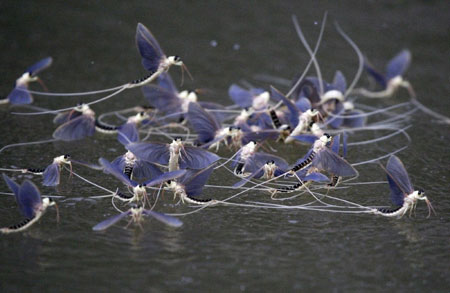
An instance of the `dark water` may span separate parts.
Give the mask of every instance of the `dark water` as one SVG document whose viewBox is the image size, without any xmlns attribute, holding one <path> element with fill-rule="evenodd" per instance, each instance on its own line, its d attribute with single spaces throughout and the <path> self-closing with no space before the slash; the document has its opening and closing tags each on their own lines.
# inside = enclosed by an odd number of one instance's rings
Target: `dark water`
<svg viewBox="0 0 450 293">
<path fill-rule="evenodd" d="M 143 229 L 113 227 L 105 233 L 93 233 L 91 227 L 114 212 L 109 200 L 80 200 L 86 197 L 105 193 L 76 179 L 69 181 L 65 175 L 60 190 L 40 189 L 45 193 L 66 195 L 68 199 L 60 202 L 61 223 L 56 226 L 53 210 L 26 233 L 0 237 L 0 291 L 148 291 L 155 292 L 178 291 L 415 291 L 449 292 L 449 178 L 450 174 L 449 127 L 437 123 L 430 117 L 417 113 L 408 132 L 412 139 L 410 147 L 399 155 L 405 164 L 416 187 L 424 188 L 439 214 L 426 220 L 426 207 L 421 202 L 415 217 L 398 220 L 362 215 L 345 215 L 287 210 L 283 211 L 222 207 L 213 207 L 183 218 L 184 227 L 172 229 L 148 220 Z M 328 9 L 330 18 L 318 57 L 325 78 L 330 80 L 338 68 L 350 79 L 357 67 L 357 56 L 335 31 L 332 21 L 337 20 L 375 65 L 382 67 L 385 61 L 404 48 L 412 50 L 413 62 L 406 76 L 414 86 L 420 101 L 434 110 L 450 116 L 449 90 L 450 48 L 450 8 L 446 1 L 361 1 L 346 5 L 323 1 L 306 3 L 266 1 L 141 1 L 84 1 L 80 3 L 49 1 L 2 1 L 0 5 L 1 84 L 0 93 L 6 96 L 15 80 L 28 65 L 50 54 L 54 59 L 53 67 L 45 72 L 44 78 L 51 91 L 75 91 L 97 89 L 118 85 L 145 75 L 134 42 L 136 23 L 141 22 L 150 28 L 166 52 L 181 56 L 196 79 L 186 87 L 210 89 L 205 99 L 228 103 L 227 86 L 242 79 L 261 85 L 252 78 L 260 72 L 289 79 L 304 68 L 309 58 L 295 34 L 290 17 L 295 12 L 311 46 L 316 41 L 323 12 Z M 111 159 L 123 151 L 119 145 L 107 137 L 98 135 L 79 143 L 57 143 L 5 151 L 0 156 L 0 166 L 41 167 L 63 152 L 93 162 L 101 155 Z M 8 106 L 2 106 L 0 145 L 49 138 L 54 128 L 51 117 L 27 118 L 10 115 Z M 387 205 L 389 191 L 386 185 L 370 185 L 335 194 L 340 197 L 368 205 Z M 404 145 L 406 141 L 400 137 L 382 144 L 351 149 L 349 160 L 354 162 L 382 155 Z M 133 90 L 92 108 L 98 113 L 129 107 L 144 102 L 139 90 Z M 2 196 L 0 207 L 0 227 L 19 221 L 16 204 L 11 196 Z M 73 105 L 81 98 L 37 97 L 35 105 L 54 109 Z M 360 181 L 383 181 L 383 172 L 378 166 L 362 166 Z M 114 190 L 118 183 L 98 173 L 77 168 L 89 179 Z M 303 148 L 284 147 L 285 157 L 291 161 L 306 152 Z M 235 181 L 219 172 L 210 183 L 231 185 Z M 168 198 L 161 207 L 167 211 L 184 212 L 190 208 L 173 206 Z M 211 190 L 204 191 L 211 197 L 222 199 L 234 192 Z M 381 104 L 386 105 L 407 101 L 406 91 Z M 268 194 L 251 193 L 246 199 L 261 200 Z M 178 70 L 172 70 L 178 81 Z"/>
</svg>

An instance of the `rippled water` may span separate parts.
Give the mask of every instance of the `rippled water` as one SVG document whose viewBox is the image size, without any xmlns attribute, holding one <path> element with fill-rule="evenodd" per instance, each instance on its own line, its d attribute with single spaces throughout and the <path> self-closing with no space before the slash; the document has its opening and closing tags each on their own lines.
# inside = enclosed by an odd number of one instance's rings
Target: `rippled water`
<svg viewBox="0 0 450 293">
<path fill-rule="evenodd" d="M 415 185 L 425 189 L 439 215 L 426 219 L 426 207 L 421 203 L 415 217 L 398 220 L 362 215 L 347 215 L 289 210 L 269 210 L 216 206 L 183 218 L 184 227 L 172 229 L 148 220 L 143 229 L 114 227 L 104 233 L 93 233 L 90 227 L 115 212 L 108 200 L 87 200 L 87 196 L 105 194 L 77 179 L 70 180 L 63 175 L 63 184 L 58 190 L 42 188 L 43 193 L 67 195 L 60 203 L 61 223 L 56 225 L 53 210 L 28 232 L 0 237 L 0 291 L 67 291 L 84 290 L 121 291 L 310 291 L 449 291 L 449 206 L 448 191 L 450 170 L 449 127 L 437 123 L 430 117 L 417 113 L 408 132 L 412 139 L 410 147 L 399 155 L 405 164 Z M 403 48 L 410 48 L 414 60 L 407 74 L 421 102 L 446 115 L 450 115 L 449 84 L 449 6 L 443 1 L 362 1 L 346 6 L 318 1 L 305 5 L 290 1 L 282 4 L 271 1 L 213 1 L 209 3 L 190 1 L 106 2 L 90 1 L 74 4 L 52 1 L 3 1 L 0 5 L 1 83 L 0 94 L 7 95 L 15 79 L 29 65 L 47 55 L 54 57 L 54 63 L 43 77 L 51 91 L 77 91 L 110 87 L 145 75 L 134 42 L 136 23 L 141 22 L 150 28 L 166 52 L 182 56 L 196 80 L 185 83 L 188 88 L 205 88 L 209 90 L 206 99 L 228 104 L 227 86 L 243 79 L 255 84 L 264 85 L 254 79 L 255 74 L 263 73 L 290 79 L 307 65 L 308 56 L 295 34 L 289 15 L 295 12 L 311 46 L 317 37 L 323 12 L 329 10 L 330 19 L 318 57 L 325 77 L 330 80 L 337 68 L 350 78 L 357 68 L 357 59 L 352 49 L 336 33 L 332 22 L 336 20 L 378 67 Z M 94 162 L 100 155 L 111 159 L 122 152 L 121 146 L 105 136 L 97 135 L 90 139 L 75 143 L 57 143 L 9 150 L 0 154 L 1 167 L 42 167 L 55 156 L 64 153 Z M 36 118 L 14 116 L 8 113 L 19 108 L 0 108 L 0 145 L 50 138 L 54 128 L 51 116 Z M 340 197 L 368 205 L 385 205 L 390 202 L 386 185 L 370 185 L 335 193 Z M 406 140 L 399 137 L 379 145 L 352 148 L 348 160 L 355 162 L 381 155 L 404 145 Z M 134 90 L 92 108 L 99 113 L 144 103 L 140 90 Z M 0 227 L 20 220 L 12 196 L 2 196 L 0 207 Z M 72 105 L 81 98 L 37 97 L 35 105 L 54 109 Z M 377 181 L 385 179 L 382 170 L 374 165 L 361 167 L 361 181 Z M 110 189 L 116 189 L 117 181 L 93 171 L 82 171 L 86 177 Z M 305 148 L 281 147 L 290 162 L 304 154 Z M 235 181 L 225 173 L 217 172 L 210 184 L 231 184 Z M 161 210 L 176 212 L 189 211 L 186 207 L 173 207 L 171 199 L 165 199 Z M 234 192 L 210 189 L 204 192 L 214 198 L 225 198 Z M 246 196 L 244 200 L 262 200 L 268 195 L 255 192 Z M 406 91 L 382 105 L 407 101 Z M 0 190 L 8 191 L 3 182 Z"/>
</svg>

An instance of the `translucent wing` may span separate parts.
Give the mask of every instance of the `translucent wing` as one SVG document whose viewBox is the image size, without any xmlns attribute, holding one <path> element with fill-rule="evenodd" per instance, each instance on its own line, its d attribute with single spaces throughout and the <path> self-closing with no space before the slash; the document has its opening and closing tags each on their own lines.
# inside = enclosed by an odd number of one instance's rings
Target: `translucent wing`
<svg viewBox="0 0 450 293">
<path fill-rule="evenodd" d="M 142 57 L 142 63 L 145 69 L 151 72 L 156 72 L 162 60 L 165 56 L 158 43 L 154 37 L 148 29 L 142 24 L 138 23 L 136 35 L 136 43 L 139 51 Z"/>
<path fill-rule="evenodd" d="M 57 186 L 60 182 L 60 169 L 58 163 L 53 163 L 46 167 L 46 168 L 43 173 L 43 183 L 41 183 L 45 186 Z"/>
<path fill-rule="evenodd" d="M 37 187 L 29 180 L 25 180 L 20 187 L 18 199 L 20 209 L 25 218 L 30 219 L 34 217 L 37 210 L 42 204 L 40 193 Z"/>
<path fill-rule="evenodd" d="M 300 111 L 305 112 L 310 109 L 312 108 L 312 106 L 310 100 L 304 97 L 300 97 L 295 104 L 296 106 Z M 298 114 L 297 115 L 298 117 Z"/>
<path fill-rule="evenodd" d="M 347 148 L 348 134 L 344 132 L 342 137 L 343 143 L 343 153 L 342 157 L 344 158 L 347 157 Z"/>
<path fill-rule="evenodd" d="M 204 109 L 209 110 L 215 110 L 217 111 L 212 112 L 208 112 L 213 115 L 217 122 L 218 121 L 220 123 L 225 120 L 228 116 L 227 113 L 216 110 L 223 110 L 226 108 L 224 106 L 217 103 L 211 102 L 200 101 L 198 102 Z"/>
<path fill-rule="evenodd" d="M 220 124 L 216 120 L 215 118 L 208 113 L 197 103 L 191 102 L 189 105 L 188 110 L 187 117 L 192 126 L 198 135 L 198 141 L 203 144 L 208 142 L 214 139 L 217 131 L 221 128 Z"/>
<path fill-rule="evenodd" d="M 126 145 L 126 149 L 132 152 L 137 157 L 142 160 L 150 162 L 157 163 L 163 165 L 167 165 L 169 161 L 170 156 L 169 147 L 167 144 L 157 143 L 135 142 L 137 143 L 131 143 Z"/>
<path fill-rule="evenodd" d="M 190 169 L 201 169 L 205 168 L 209 166 L 220 159 L 220 157 L 213 153 L 208 151 L 201 148 L 190 146 L 184 146 L 184 151 L 182 150 L 180 161 L 180 168 L 183 169 L 189 168 Z"/>
<path fill-rule="evenodd" d="M 367 60 L 365 60 L 364 67 L 369 75 L 371 75 L 375 80 L 378 83 L 384 88 L 382 89 L 386 89 L 387 85 L 387 83 L 386 79 L 382 74 L 377 71 L 369 64 Z"/>
<path fill-rule="evenodd" d="M 118 169 L 115 165 L 113 165 L 107 160 L 103 158 L 100 158 L 99 161 L 100 163 L 103 167 L 105 172 L 110 174 L 117 178 L 119 180 L 126 185 L 133 187 L 137 187 L 137 182 L 134 181 L 129 178 L 124 174 L 122 170 Z"/>
<path fill-rule="evenodd" d="M 176 94 L 173 92 L 158 86 L 151 85 L 149 86 L 143 86 L 142 91 L 145 98 L 146 98 L 150 105 L 159 110 L 166 113 L 174 113 L 181 112 L 181 101 Z"/>
<path fill-rule="evenodd" d="M 52 57 L 48 57 L 41 60 L 27 68 L 28 69 L 24 72 L 28 72 L 31 76 L 36 76 L 38 73 L 47 68 L 51 65 L 53 60 Z"/>
<path fill-rule="evenodd" d="M 339 155 L 340 143 L 340 134 L 339 134 L 335 136 L 334 135 L 333 140 L 331 144 L 331 148 L 330 146 L 331 149 L 334 153 Z"/>
<path fill-rule="evenodd" d="M 121 155 L 112 161 L 111 164 L 114 168 L 120 170 L 124 170 L 125 166 L 125 155 Z M 107 173 L 106 170 L 105 171 L 104 169 L 105 173 Z"/>
<path fill-rule="evenodd" d="M 314 135 L 310 134 L 300 134 L 302 135 L 293 136 L 291 137 L 298 141 L 307 143 L 312 144 L 319 138 Z"/>
<path fill-rule="evenodd" d="M 17 85 L 19 86 L 15 87 L 7 97 L 7 98 L 11 104 L 30 104 L 34 101 L 31 95 L 28 91 L 28 89 L 26 85 Z"/>
<path fill-rule="evenodd" d="M 333 81 L 333 87 L 338 90 L 342 93 L 345 93 L 347 88 L 347 83 L 345 77 L 342 73 L 341 71 L 336 71 Z"/>
<path fill-rule="evenodd" d="M 393 155 L 389 159 L 386 166 L 386 171 L 387 169 L 388 174 L 391 178 L 398 186 L 398 187 L 402 192 L 405 195 L 411 194 L 414 190 L 409 178 L 408 174 L 403 164 L 398 157 Z"/>
<path fill-rule="evenodd" d="M 144 182 L 143 185 L 148 186 L 153 186 L 158 185 L 167 181 L 172 180 L 178 178 L 182 176 L 186 173 L 186 170 L 175 170 L 177 171 L 173 171 L 164 173 L 157 177 L 150 180 Z"/>
<path fill-rule="evenodd" d="M 152 163 L 141 160 L 137 160 L 134 167 L 132 174 L 133 178 L 136 179 L 141 180 L 145 179 L 152 178 L 162 175 L 163 173 L 157 166 Z"/>
<path fill-rule="evenodd" d="M 131 210 L 127 211 L 109 218 L 99 223 L 92 228 L 95 231 L 101 231 L 106 229 L 118 222 L 124 218 L 130 215 L 131 215 Z"/>
<path fill-rule="evenodd" d="M 148 210 L 144 210 L 143 213 L 144 215 L 149 216 L 150 216 L 163 223 L 173 227 L 179 227 L 183 225 L 183 222 L 177 218 L 153 211 Z"/>
<path fill-rule="evenodd" d="M 200 170 L 188 170 L 184 176 L 180 178 L 179 182 L 184 185 L 185 191 L 188 196 L 192 197 L 201 195 L 203 188 L 214 169 L 211 167 Z"/>
<path fill-rule="evenodd" d="M 411 55 L 410 51 L 405 49 L 406 50 L 403 50 L 398 54 L 390 60 L 386 67 L 386 79 L 389 80 L 397 76 L 402 76 L 408 67 L 411 61 Z"/>
<path fill-rule="evenodd" d="M 245 171 L 252 172 L 253 172 L 264 166 L 267 162 L 271 161 L 275 161 L 274 162 L 279 169 L 286 170 L 288 169 L 288 163 L 282 158 L 275 155 L 268 154 L 263 152 L 257 152 L 252 156 L 250 157 L 245 166 Z"/>
<path fill-rule="evenodd" d="M 322 174 L 317 172 L 313 172 L 303 177 L 302 178 L 303 181 L 307 181 L 324 182 L 329 182 L 330 180 L 328 177 Z"/>
<path fill-rule="evenodd" d="M 329 125 L 333 128 L 337 129 L 341 127 L 344 121 L 344 118 L 340 117 L 336 117 L 330 116 L 327 120 L 327 124 Z M 338 102 L 334 111 L 333 110 L 333 115 L 340 116 L 342 116 L 345 110 L 345 109 L 342 103 L 340 102 Z"/>
<path fill-rule="evenodd" d="M 54 138 L 59 139 L 65 141 L 70 141 L 82 139 L 88 136 L 92 136 L 95 132 L 95 120 L 93 116 L 82 115 L 65 123 L 61 125 L 54 131 L 53 136 Z"/>
<path fill-rule="evenodd" d="M 333 174 L 337 176 L 356 176 L 357 172 L 350 164 L 327 148 L 318 151 L 311 165 L 321 170 L 324 170 Z"/>
<path fill-rule="evenodd" d="M 241 139 L 242 145 L 244 145 L 252 141 L 260 142 L 265 140 L 268 139 L 277 139 L 279 136 L 279 131 L 274 129 L 261 129 L 263 130 L 255 131 L 245 131 L 244 134 Z"/>
<path fill-rule="evenodd" d="M 252 106 L 253 101 L 253 97 L 250 91 L 246 90 L 235 84 L 233 84 L 229 87 L 228 93 L 233 102 L 238 105 L 242 108 L 248 108 Z"/>
<path fill-rule="evenodd" d="M 365 117 L 360 114 L 364 114 L 364 112 L 359 110 L 354 110 L 349 112 L 345 115 L 347 116 L 343 121 L 343 126 L 350 128 L 355 128 L 362 127 L 364 126 L 366 121 L 366 117 Z"/>
<path fill-rule="evenodd" d="M 16 183 L 6 175 L 4 174 L 2 174 L 4 180 L 12 192 L 13 192 L 17 202 L 18 202 L 18 196 L 20 188 L 18 184 Z"/>
<path fill-rule="evenodd" d="M 271 86 L 271 97 L 272 97 L 276 100 L 281 100 L 287 107 L 289 111 L 289 121 L 291 125 L 292 128 L 294 128 L 298 125 L 299 121 L 299 115 L 300 113 L 298 109 L 295 104 L 294 104 L 288 99 L 280 92 L 278 90 Z"/>
<path fill-rule="evenodd" d="M 130 123 L 126 123 L 122 125 L 118 128 L 118 141 L 125 146 L 131 143 L 139 141 L 139 135 L 136 123 Z"/>
<path fill-rule="evenodd" d="M 54 117 L 53 122 L 54 123 L 58 125 L 62 124 L 68 121 L 76 118 L 82 115 L 82 113 L 78 111 L 69 111 L 65 112 L 59 113 Z"/>
<path fill-rule="evenodd" d="M 161 88 L 165 89 L 170 92 L 174 93 L 178 93 L 178 89 L 176 88 L 175 84 L 172 79 L 169 73 L 167 72 L 163 72 L 158 78 L 158 84 Z"/>
<path fill-rule="evenodd" d="M 398 185 L 394 180 L 388 173 L 387 176 L 387 177 L 390 188 L 391 193 L 390 194 L 391 200 L 394 204 L 398 206 L 402 206 L 404 202 L 405 193 L 400 189 Z"/>
</svg>

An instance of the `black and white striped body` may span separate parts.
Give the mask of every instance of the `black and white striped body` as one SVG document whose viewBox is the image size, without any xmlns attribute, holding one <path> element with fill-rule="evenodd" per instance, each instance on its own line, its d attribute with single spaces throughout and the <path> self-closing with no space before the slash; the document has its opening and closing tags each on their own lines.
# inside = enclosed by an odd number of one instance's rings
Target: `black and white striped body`
<svg viewBox="0 0 450 293">
<path fill-rule="evenodd" d="M 95 127 L 96 131 L 100 132 L 101 133 L 108 134 L 112 134 L 117 133 L 118 129 L 118 127 L 116 126 L 108 125 L 101 122 L 97 119 L 95 121 Z"/>
<path fill-rule="evenodd" d="M 24 169 L 24 173 L 32 173 L 36 175 L 42 175 L 45 170 L 45 168 L 26 168 L 28 169 Z"/>
<path fill-rule="evenodd" d="M 312 164 L 312 162 L 316 155 L 316 152 L 313 150 L 307 158 L 295 166 L 290 170 L 293 172 L 297 172 L 304 169 L 308 167 Z"/>
<path fill-rule="evenodd" d="M 405 197 L 404 200 L 403 205 L 397 208 L 391 209 L 387 209 L 383 208 L 379 209 L 374 209 L 373 212 L 374 214 L 381 215 L 387 217 L 396 217 L 400 218 L 404 216 L 408 211 L 412 212 L 414 209 L 416 205 L 418 200 L 422 200 L 426 201 L 429 206 L 430 204 L 427 198 L 423 193 L 422 191 L 415 191 Z"/>
</svg>

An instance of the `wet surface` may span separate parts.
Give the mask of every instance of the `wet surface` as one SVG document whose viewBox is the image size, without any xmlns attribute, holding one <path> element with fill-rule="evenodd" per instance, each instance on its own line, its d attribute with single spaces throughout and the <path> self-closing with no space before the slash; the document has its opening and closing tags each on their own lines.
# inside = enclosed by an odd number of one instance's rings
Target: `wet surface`
<svg viewBox="0 0 450 293">
<path fill-rule="evenodd" d="M 449 179 L 450 173 L 449 128 L 418 112 L 413 117 L 408 132 L 412 140 L 408 148 L 399 155 L 408 170 L 414 186 L 425 190 L 439 215 L 428 218 L 425 204 L 419 203 L 416 216 L 396 220 L 367 215 L 337 214 L 295 210 L 271 210 L 216 206 L 182 218 L 184 225 L 178 229 L 166 227 L 155 221 L 145 221 L 143 230 L 132 226 L 125 231 L 125 221 L 103 233 L 94 233 L 90 228 L 115 212 L 109 200 L 92 200 L 87 198 L 104 192 L 64 173 L 59 189 L 41 188 L 42 193 L 66 195 L 59 203 L 61 222 L 56 224 L 54 211 L 50 211 L 40 222 L 25 233 L 0 237 L 0 291 L 77 291 L 81 290 L 166 292 L 171 291 L 344 291 L 449 291 Z M 295 12 L 310 44 L 315 44 L 324 10 L 329 10 L 329 20 L 318 56 L 324 78 L 330 80 L 339 68 L 350 80 L 358 67 L 356 54 L 336 32 L 333 25 L 335 20 L 379 69 L 402 48 L 411 49 L 413 61 L 406 75 L 422 103 L 445 115 L 450 115 L 450 76 L 448 6 L 444 1 L 365 1 L 346 6 L 318 1 L 309 6 L 293 3 L 251 1 L 244 5 L 239 1 L 206 3 L 189 1 L 118 2 L 114 4 L 92 1 L 74 4 L 46 1 L 45 5 L 38 2 L 3 1 L 0 5 L 1 84 L 0 94 L 6 96 L 22 70 L 41 58 L 51 55 L 55 63 L 42 76 L 50 90 L 56 92 L 81 91 L 115 86 L 145 75 L 134 41 L 136 23 L 141 22 L 150 28 L 167 54 L 181 56 L 194 76 L 194 81 L 186 80 L 185 87 L 209 89 L 201 99 L 231 104 L 227 94 L 228 85 L 244 80 L 268 88 L 268 84 L 255 79 L 255 74 L 265 74 L 290 79 L 304 68 L 309 59 L 295 33 L 290 17 Z M 55 156 L 69 152 L 72 157 L 94 162 L 101 156 L 111 159 L 123 152 L 121 145 L 105 135 L 96 136 L 76 143 L 57 143 L 11 149 L 0 153 L 0 167 L 43 167 Z M 24 109 L 2 105 L 0 111 L 0 145 L 51 138 L 54 129 L 52 114 L 38 118 L 10 115 L 11 111 Z M 364 205 L 389 205 L 388 185 L 365 185 L 333 194 Z M 349 161 L 357 162 L 380 156 L 405 145 L 405 137 L 396 137 L 386 143 L 350 148 Z M 92 108 L 98 113 L 126 108 L 145 102 L 139 90 L 132 90 Z M 35 97 L 35 105 L 53 109 L 70 106 L 93 97 Z M 20 220 L 14 198 L 1 195 L 0 227 Z M 111 190 L 118 186 L 117 181 L 98 172 L 78 167 L 78 171 L 91 180 Z M 374 164 L 359 167 L 361 181 L 384 181 L 383 170 Z M 289 162 L 306 153 L 306 147 L 283 146 L 278 149 Z M 385 106 L 408 101 L 407 91 L 402 91 L 392 99 L 378 103 L 358 100 L 366 104 Z M 161 211 L 186 213 L 190 208 L 174 205 L 169 196 L 161 202 Z M 225 173 L 213 173 L 210 184 L 231 185 L 236 181 Z M 233 194 L 230 190 L 207 189 L 204 196 L 221 199 Z M 252 192 L 241 200 L 263 200 L 269 198 L 267 193 Z M 382 132 L 361 134 L 357 139 L 368 139 Z M 178 83 L 180 75 L 176 68 L 170 71 Z M 359 85 L 368 85 L 367 76 L 363 75 Z M 283 91 L 289 90 L 286 86 L 274 84 Z M 15 174 L 14 178 L 21 181 L 25 176 Z M 222 151 L 221 156 L 231 156 L 230 152 Z M 0 191 L 8 191 L 3 182 Z"/>
</svg>

